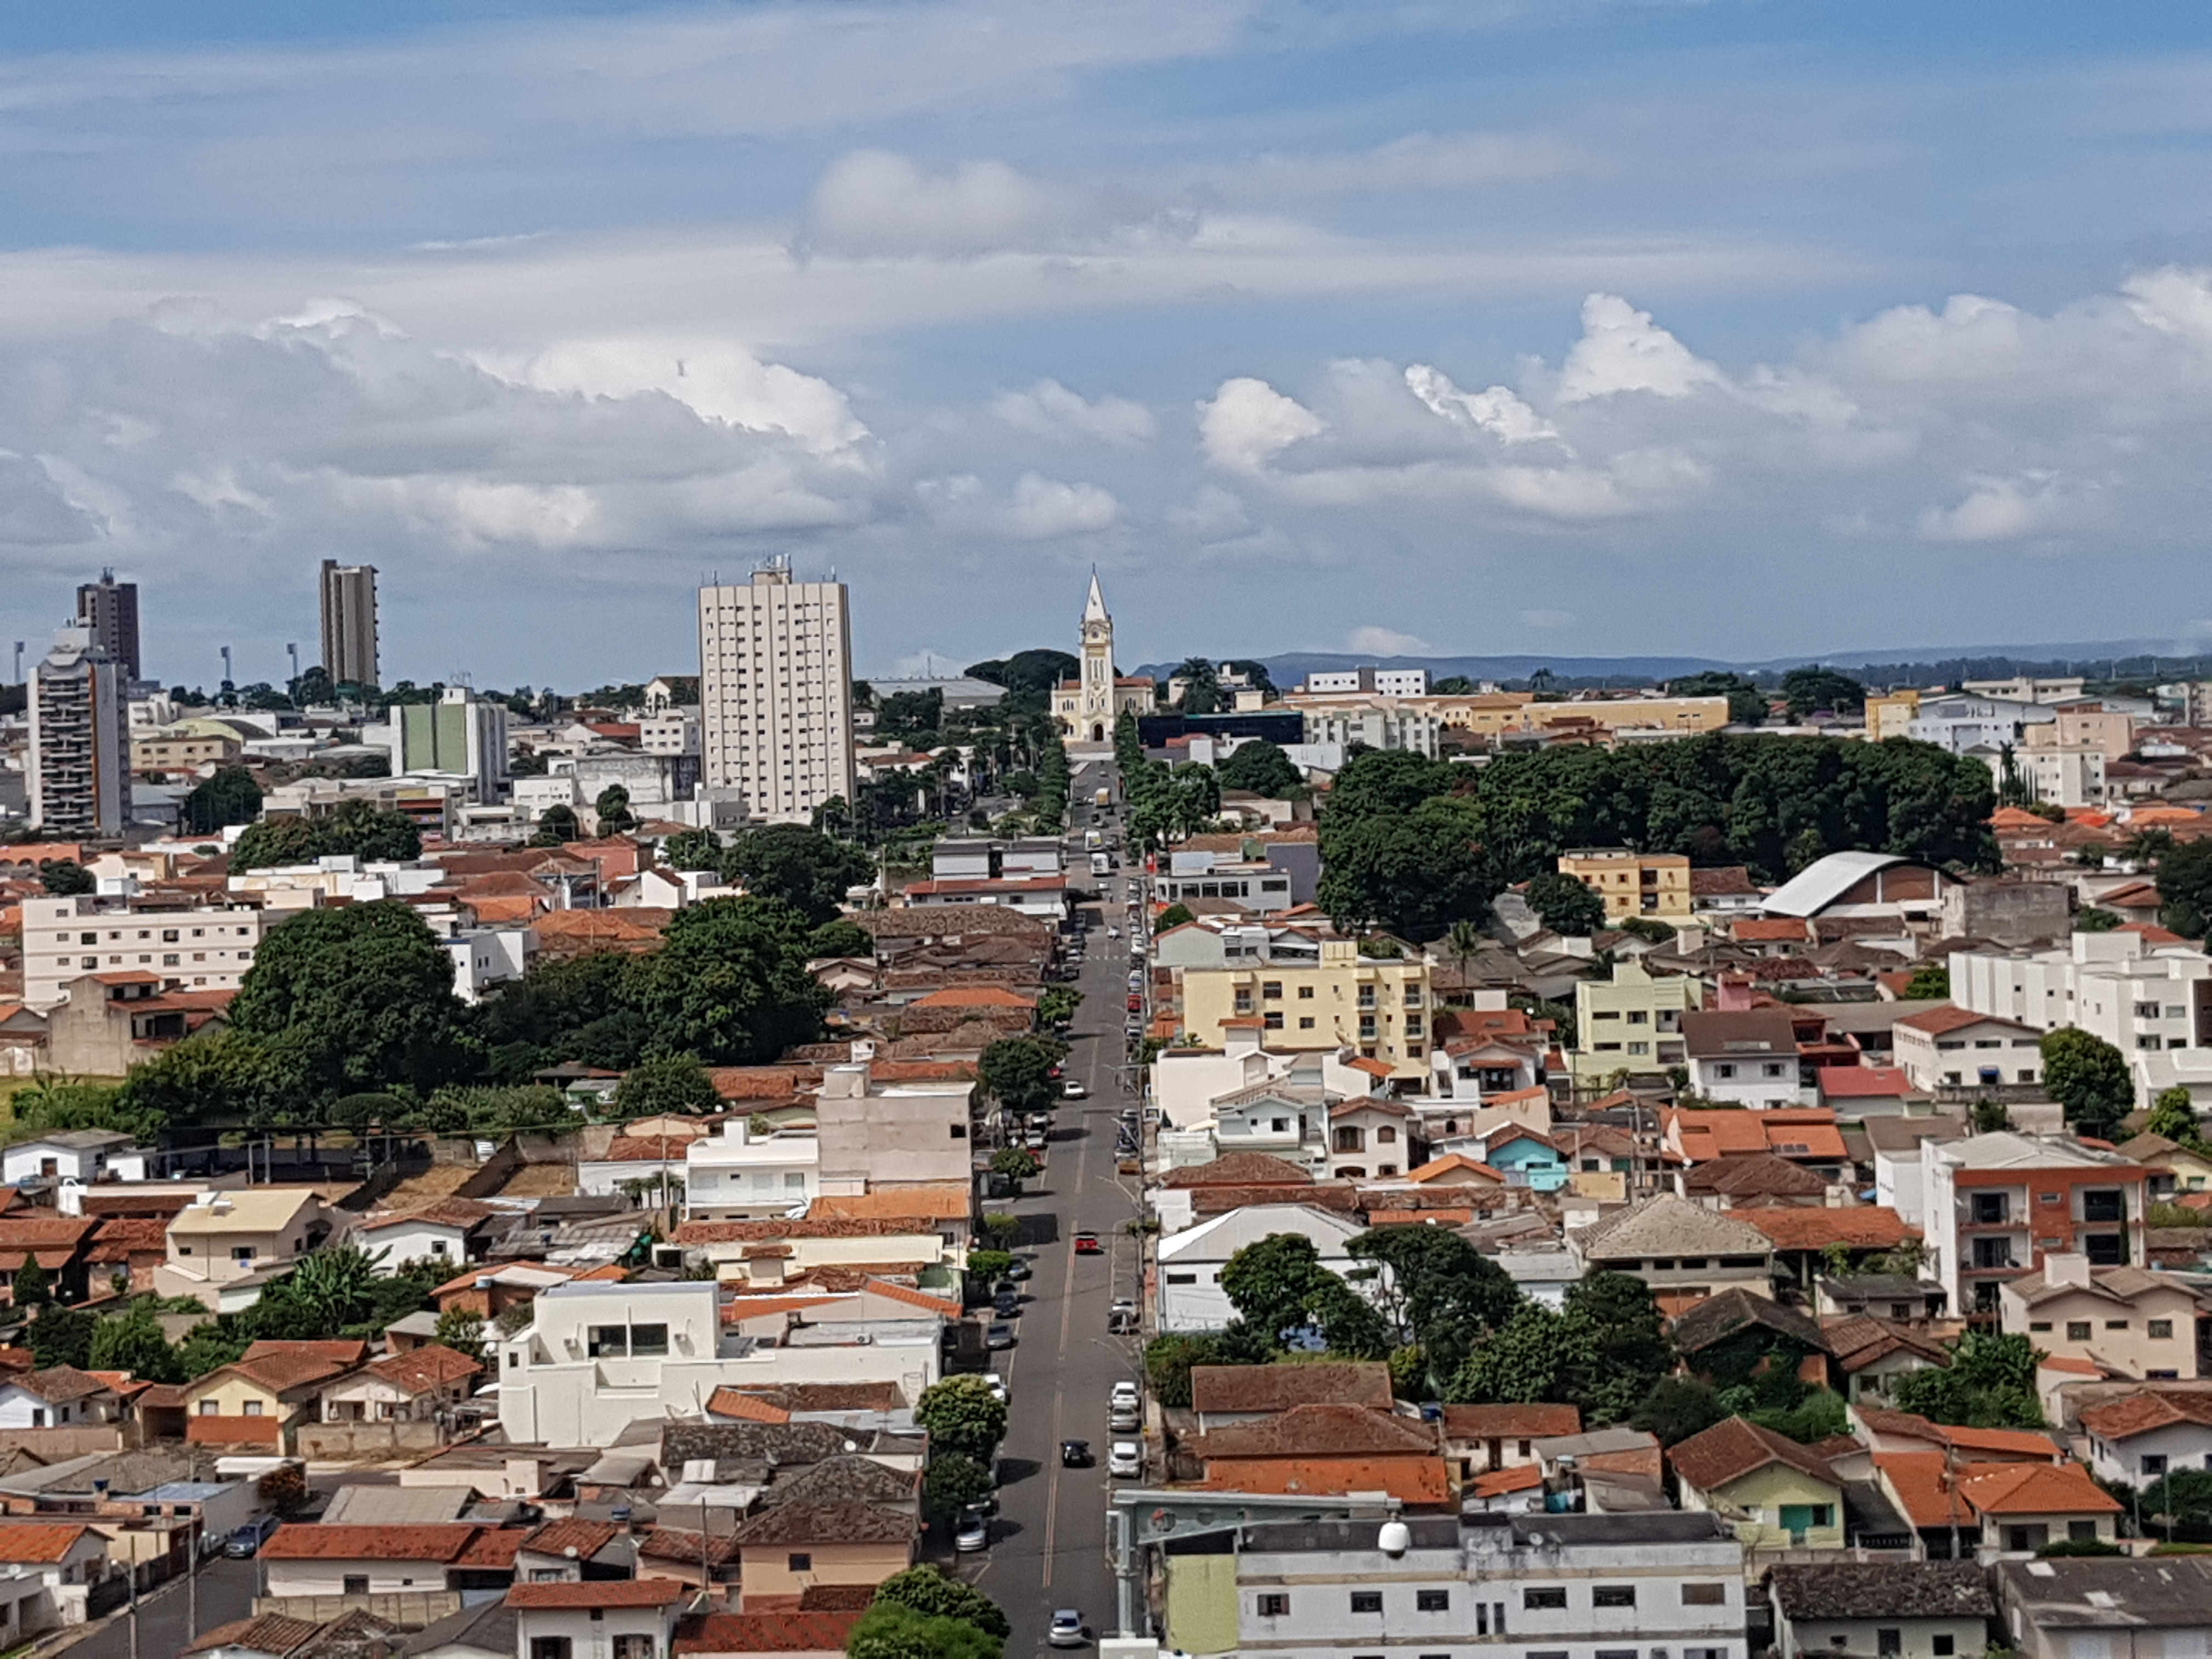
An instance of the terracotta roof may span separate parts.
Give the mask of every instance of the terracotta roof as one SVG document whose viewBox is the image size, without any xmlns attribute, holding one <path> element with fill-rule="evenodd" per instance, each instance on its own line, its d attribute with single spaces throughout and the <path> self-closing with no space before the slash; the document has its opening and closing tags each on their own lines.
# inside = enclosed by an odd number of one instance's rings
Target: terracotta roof
<svg viewBox="0 0 2212 1659">
<path fill-rule="evenodd" d="M 1185 1443 L 1200 1458 L 1435 1456 L 1439 1443 L 1435 1426 L 1358 1405 L 1306 1402 L 1255 1422 L 1212 1430 Z"/>
<path fill-rule="evenodd" d="M 1450 1501 L 1450 1470 L 1442 1456 L 1340 1457 L 1223 1459 L 1209 1468 L 1206 1486 L 1216 1490 L 1285 1494 L 1324 1493 L 1346 1495 L 1380 1491 L 1408 1504 L 1435 1507 Z"/>
<path fill-rule="evenodd" d="M 691 1144 L 692 1137 L 665 1136 L 650 1137 L 614 1136 L 604 1154 L 587 1162 L 630 1162 L 667 1163 L 681 1166 L 685 1161 L 685 1149 Z"/>
<path fill-rule="evenodd" d="M 1900 1097 L 1913 1092 L 1912 1084 L 1901 1068 L 1863 1065 L 1822 1066 L 1815 1071 L 1815 1079 L 1823 1098 L 1844 1099 L 1883 1098 Z"/>
<path fill-rule="evenodd" d="M 705 1408 L 711 1415 L 774 1424 L 788 1423 L 791 1419 L 792 1413 L 756 1395 L 725 1387 L 716 1389 L 708 1400 Z"/>
<path fill-rule="evenodd" d="M 871 1217 L 809 1217 L 794 1219 L 714 1222 L 685 1221 L 678 1225 L 672 1242 L 684 1245 L 778 1242 L 791 1240 L 937 1235 L 939 1221 L 927 1215 L 891 1215 Z"/>
<path fill-rule="evenodd" d="M 1578 1434 L 1582 1431 L 1581 1410 L 1573 1405 L 1519 1404 L 1480 1404 L 1443 1407 L 1443 1419 L 1447 1437 L 1452 1439 L 1511 1439 L 1552 1437 Z"/>
<path fill-rule="evenodd" d="M 534 1554 L 561 1556 L 573 1547 L 580 1559 L 590 1559 L 623 1534 L 620 1528 L 611 1524 L 574 1518 L 567 1518 L 546 1522 L 528 1534 L 522 1540 L 520 1548 Z"/>
<path fill-rule="evenodd" d="M 1781 1463 L 1838 1489 L 1843 1484 L 1826 1463 L 1798 1443 L 1738 1417 L 1733 1417 L 1672 1447 L 1667 1454 L 1668 1461 L 1685 1483 L 1707 1493 L 1771 1464 Z"/>
<path fill-rule="evenodd" d="M 726 1535 L 709 1534 L 703 1541 L 699 1532 L 656 1526 L 639 1534 L 636 1547 L 639 1557 L 674 1561 L 696 1567 L 704 1557 L 709 1567 L 729 1565 L 738 1560 L 739 1553 L 732 1540 Z"/>
<path fill-rule="evenodd" d="M 398 1225 L 416 1224 L 449 1226 L 465 1230 L 504 1212 L 491 1206 L 463 1197 L 449 1196 L 420 1208 L 402 1212 L 388 1212 L 365 1218 L 358 1231 L 371 1231 Z"/>
<path fill-rule="evenodd" d="M 1506 1182 L 1503 1173 L 1484 1162 L 1457 1153 L 1448 1153 L 1407 1172 L 1404 1179 L 1415 1182 L 1426 1182 L 1455 1174 L 1473 1173 L 1501 1186 Z"/>
<path fill-rule="evenodd" d="M 337 1364 L 353 1365 L 363 1363 L 368 1358 L 368 1345 L 366 1340 L 352 1339 L 314 1340 L 258 1339 L 250 1343 L 241 1357 L 246 1359 L 312 1355 Z"/>
<path fill-rule="evenodd" d="M 30 1565 L 61 1562 L 84 1537 L 88 1530 L 84 1525 L 13 1522 L 0 1522 L 0 1563 Z"/>
<path fill-rule="evenodd" d="M 2030 1431 L 1977 1428 L 1939 1424 L 1918 1415 L 1859 1404 L 1852 1407 L 1860 1422 L 1872 1433 L 1905 1438 L 1917 1438 L 1963 1450 L 1985 1452 L 2009 1459 L 2024 1458 L 2047 1462 L 2057 1460 L 2062 1455 L 2050 1436 Z"/>
<path fill-rule="evenodd" d="M 1895 1026 L 1910 1028 L 1931 1036 L 1940 1036 L 1970 1026 L 1986 1023 L 1997 1024 L 2026 1032 L 2033 1029 L 2019 1023 L 1952 1005 L 1947 1005 L 1899 1018 L 1895 1023 Z"/>
<path fill-rule="evenodd" d="M 1683 1177 L 1685 1193 L 1693 1195 L 1711 1194 L 1725 1197 L 1772 1196 L 1822 1196 L 1829 1185 L 1824 1176 L 1790 1160 L 1763 1152 L 1710 1159 L 1690 1169 Z"/>
<path fill-rule="evenodd" d="M 101 1223 L 86 1258 L 95 1266 L 125 1263 L 132 1255 L 166 1254 L 167 1229 L 165 1221 L 154 1218 L 112 1218 Z"/>
<path fill-rule="evenodd" d="M 675 1579 L 647 1578 L 632 1580 L 598 1580 L 585 1582 L 527 1583 L 514 1585 L 508 1589 L 504 1605 L 516 1608 L 651 1608 L 668 1607 L 694 1593 L 691 1588 Z"/>
<path fill-rule="evenodd" d="M 411 1395 L 421 1395 L 478 1374 L 483 1368 L 480 1363 L 449 1347 L 433 1343 L 372 1362 L 367 1369 L 382 1380 Z"/>
<path fill-rule="evenodd" d="M 2100 1437 L 2109 1441 L 2126 1439 L 2142 1433 L 2184 1423 L 2212 1425 L 2212 1394 L 2197 1391 L 2146 1392 L 2082 1409 L 2078 1415 L 2081 1425 Z"/>
<path fill-rule="evenodd" d="M 1680 1144 L 1684 1155 L 1694 1163 L 1717 1157 L 1767 1152 L 1784 1153 L 1786 1148 L 1802 1147 L 1784 1155 L 1840 1160 L 1847 1155 L 1832 1109 L 1820 1108 L 1752 1110 L 1668 1109 L 1662 1113 L 1662 1127 Z"/>
<path fill-rule="evenodd" d="M 2099 1486 L 2086 1468 L 2070 1462 L 2063 1465 L 2031 1463 L 1967 1465 L 1956 1480 L 1958 1492 L 1978 1512 L 1985 1515 L 2092 1513 L 2118 1513 L 2124 1506 Z"/>
<path fill-rule="evenodd" d="M 946 1182 L 889 1187 L 879 1185 L 867 1193 L 856 1194 L 823 1194 L 814 1198 L 808 1209 L 809 1218 L 930 1218 L 946 1220 L 965 1219 L 974 1212 L 975 1200 L 972 1190 L 965 1182 Z"/>
<path fill-rule="evenodd" d="M 526 1534 L 517 1528 L 485 1528 L 450 1565 L 456 1568 L 493 1571 L 511 1571 Z"/>
<path fill-rule="evenodd" d="M 1940 1528 L 1957 1525 L 1972 1527 L 1977 1524 L 1972 1510 L 1948 1486 L 1946 1475 L 1946 1455 L 1941 1452 L 1875 1453 L 1873 1462 L 1908 1519 L 1916 1529 Z"/>
<path fill-rule="evenodd" d="M 1534 1462 L 1486 1473 L 1479 1476 L 1468 1486 L 1470 1495 L 1480 1498 L 1498 1497 L 1518 1491 L 1534 1490 L 1543 1486 L 1541 1468 Z"/>
<path fill-rule="evenodd" d="M 1238 1151 L 1224 1154 L 1206 1164 L 1175 1169 L 1166 1175 L 1163 1185 L 1177 1189 L 1203 1186 L 1312 1186 L 1315 1179 L 1306 1169 L 1284 1159 L 1260 1152 Z"/>
<path fill-rule="evenodd" d="M 1199 1413 L 1234 1414 L 1280 1413 L 1309 1403 L 1347 1404 L 1382 1412 L 1391 1410 L 1394 1401 L 1388 1365 L 1381 1362 L 1327 1361 L 1307 1364 L 1282 1363 L 1248 1366 L 1194 1366 L 1191 1374 L 1193 1409 Z"/>
<path fill-rule="evenodd" d="M 1673 1321 L 1673 1337 L 1679 1350 L 1687 1356 L 1697 1354 L 1749 1328 L 1760 1328 L 1792 1338 L 1814 1352 L 1826 1352 L 1830 1346 L 1819 1323 L 1805 1313 L 1740 1286 L 1731 1286 L 1687 1308 Z"/>
<path fill-rule="evenodd" d="M 1295 1189 L 1276 1185 L 1246 1187 L 1209 1184 L 1193 1188 L 1193 1215 L 1206 1218 L 1226 1211 L 1256 1206 L 1292 1205 L 1352 1214 L 1358 1210 L 1362 1200 L 1358 1188 L 1347 1181 L 1331 1181 Z"/>
<path fill-rule="evenodd" d="M 708 1074 L 720 1099 L 780 1100 L 795 1098 L 802 1088 L 819 1085 L 824 1071 L 821 1065 L 798 1066 L 740 1066 L 708 1068 Z"/>
<path fill-rule="evenodd" d="M 94 1374 L 64 1364 L 9 1377 L 9 1381 L 51 1403 L 59 1404 L 78 1400 L 98 1393 L 112 1391 L 112 1384 Z"/>
<path fill-rule="evenodd" d="M 394 1560 L 453 1563 L 466 1552 L 484 1528 L 465 1522 L 405 1525 L 331 1524 L 328 1522 L 283 1523 L 259 1551 L 264 1560 Z"/>
<path fill-rule="evenodd" d="M 860 1611 L 802 1611 L 744 1613 L 713 1613 L 686 1626 L 673 1646 L 677 1653 L 742 1654 L 815 1651 L 842 1653 L 853 1628 L 863 1615 Z"/>
<path fill-rule="evenodd" d="M 1765 1207 L 1730 1211 L 1726 1213 L 1765 1232 L 1778 1249 L 1820 1250 L 1835 1243 L 1853 1249 L 1893 1249 L 1916 1234 L 1890 1206 L 1862 1205 L 1845 1206 Z"/>
<path fill-rule="evenodd" d="M 1825 1327 L 1826 1337 L 1837 1361 L 1846 1371 L 1856 1371 L 1900 1349 L 1909 1350 L 1936 1364 L 1948 1364 L 1948 1357 L 1941 1344 L 1929 1337 L 1874 1315 L 1850 1316 Z"/>
<path fill-rule="evenodd" d="M 245 1358 L 185 1385 L 190 1389 L 223 1373 L 236 1373 L 279 1395 L 337 1376 L 355 1367 L 312 1353 L 253 1355 L 250 1351 Z"/>
<path fill-rule="evenodd" d="M 1365 1072 L 1379 1079 L 1387 1079 L 1394 1075 L 1392 1068 L 1386 1063 L 1364 1056 L 1357 1056 L 1345 1062 L 1348 1066 Z"/>
<path fill-rule="evenodd" d="M 224 1623 L 207 1632 L 184 1651 L 195 1654 L 228 1647 L 282 1656 L 305 1644 L 322 1630 L 321 1623 L 273 1613 Z"/>
</svg>

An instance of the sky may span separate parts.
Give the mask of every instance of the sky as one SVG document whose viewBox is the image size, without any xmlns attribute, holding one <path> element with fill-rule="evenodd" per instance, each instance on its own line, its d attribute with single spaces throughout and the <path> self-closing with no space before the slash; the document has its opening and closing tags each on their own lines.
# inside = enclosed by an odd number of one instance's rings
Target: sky
<svg viewBox="0 0 2212 1659">
<path fill-rule="evenodd" d="M 313 661 L 320 559 L 380 568 L 385 678 L 580 687 L 696 668 L 692 590 L 776 555 L 850 584 L 857 661 L 878 675 L 1072 642 L 1090 569 L 1101 573 L 1124 663 L 1293 651 L 1765 658 L 1827 651 L 2150 637 L 2212 650 L 2205 540 L 2212 472 L 2212 13 L 2185 3 L 1726 0 L 847 0 L 672 6 L 505 0 L 81 0 L 0 11 L 0 624 L 36 652 L 103 567 L 140 584 L 148 672 L 181 684 L 283 678 L 289 642 Z"/>
</svg>

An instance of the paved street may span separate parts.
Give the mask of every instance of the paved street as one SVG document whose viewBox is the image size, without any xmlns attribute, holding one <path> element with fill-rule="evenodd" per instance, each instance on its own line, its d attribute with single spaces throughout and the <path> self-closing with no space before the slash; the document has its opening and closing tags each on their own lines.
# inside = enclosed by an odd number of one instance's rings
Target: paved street
<svg viewBox="0 0 2212 1659">
<path fill-rule="evenodd" d="M 216 1557 L 202 1563 L 197 1577 L 198 1632 L 249 1616 L 257 1586 L 258 1564 Z M 139 1659 L 167 1659 L 188 1647 L 187 1617 L 191 1593 L 181 1579 L 141 1601 L 137 1614 Z M 71 1659 L 131 1659 L 129 1614 L 119 1612 L 99 1628 L 66 1649 Z"/>
<path fill-rule="evenodd" d="M 1084 1082 L 1090 1097 L 1065 1104 L 1057 1114 L 1044 1173 L 1015 1208 L 1028 1224 L 1023 1249 L 1035 1260 L 1017 1348 L 994 1356 L 1012 1391 L 1010 1431 L 1002 1452 L 1009 1465 L 994 1544 L 986 1559 L 968 1558 L 961 1571 L 1005 1607 L 1013 1624 L 1009 1655 L 1042 1651 L 1050 1613 L 1061 1606 L 1079 1608 L 1093 1633 L 1112 1633 L 1114 1594 L 1105 1553 L 1107 1403 L 1113 1382 L 1138 1374 L 1136 1340 L 1106 1334 L 1109 1303 L 1116 1297 L 1139 1297 L 1137 1243 L 1124 1229 L 1135 1211 L 1136 1178 L 1115 1176 L 1115 1117 L 1138 1097 L 1124 1090 L 1124 1026 L 1127 967 L 1124 874 L 1103 881 L 1108 898 L 1088 937 L 1067 1074 Z M 1075 774 L 1070 865 L 1083 869 L 1082 831 L 1094 822 L 1091 798 L 1111 776 L 1110 768 L 1097 763 Z M 1088 1439 L 1097 1461 L 1094 1468 L 1062 1469 L 1057 1453 L 1060 1439 Z M 1076 1257 L 1071 1238 L 1081 1229 L 1097 1232 L 1108 1255 Z M 1106 923 L 1121 930 L 1121 939 L 1106 938 Z"/>
</svg>

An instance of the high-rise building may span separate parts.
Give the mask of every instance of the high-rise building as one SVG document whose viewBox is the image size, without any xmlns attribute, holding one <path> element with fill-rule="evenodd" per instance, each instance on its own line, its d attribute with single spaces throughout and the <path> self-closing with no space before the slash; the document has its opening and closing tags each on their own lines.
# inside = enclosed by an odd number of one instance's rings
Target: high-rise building
<svg viewBox="0 0 2212 1659">
<path fill-rule="evenodd" d="M 396 729 L 395 772 L 412 776 L 460 776 L 471 780 L 480 802 L 493 802 L 509 777 L 507 732 L 507 708 L 504 703 L 480 699 L 467 687 L 448 687 L 437 704 L 404 704 L 391 710 Z"/>
<path fill-rule="evenodd" d="M 334 685 L 377 686 L 379 650 L 375 566 L 342 566 L 334 560 L 325 559 L 320 569 L 320 611 L 322 666 Z"/>
<path fill-rule="evenodd" d="M 104 570 L 98 583 L 81 585 L 77 591 L 77 617 L 80 624 L 90 629 L 93 639 L 131 682 L 142 678 L 137 590 L 135 582 L 117 582 L 112 570 Z"/>
<path fill-rule="evenodd" d="M 754 572 L 750 584 L 708 586 L 699 591 L 699 620 L 702 670 L 702 771 L 708 787 L 740 789 L 753 817 L 801 823 L 833 795 L 851 803 L 854 792 L 849 625 L 847 588 L 841 582 L 796 582 L 786 561 Z"/>
<path fill-rule="evenodd" d="M 52 648 L 32 673 L 28 700 L 31 727 L 31 763 L 27 792 L 31 826 L 60 836 L 105 837 L 121 835 L 128 812 L 128 759 L 122 669 L 94 640 L 91 629 L 80 623 L 60 629 Z"/>
</svg>

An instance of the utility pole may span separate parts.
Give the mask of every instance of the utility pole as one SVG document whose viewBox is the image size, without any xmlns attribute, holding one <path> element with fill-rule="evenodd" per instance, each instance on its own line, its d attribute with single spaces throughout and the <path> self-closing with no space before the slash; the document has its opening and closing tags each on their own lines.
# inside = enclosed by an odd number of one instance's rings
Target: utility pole
<svg viewBox="0 0 2212 1659">
<path fill-rule="evenodd" d="M 137 1562 L 133 1560 L 126 1564 L 129 1588 L 128 1640 L 129 1659 L 140 1659 Z"/>
<path fill-rule="evenodd" d="M 197 1510 L 191 1518 L 188 1537 L 188 1565 L 187 1574 L 188 1603 L 186 1643 L 188 1646 L 197 1639 L 198 1630 L 197 1588 L 197 1566 L 202 1534 L 202 1518 Z"/>
</svg>

